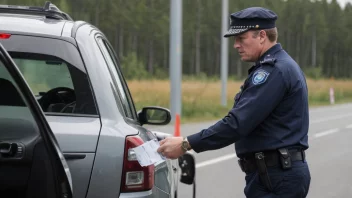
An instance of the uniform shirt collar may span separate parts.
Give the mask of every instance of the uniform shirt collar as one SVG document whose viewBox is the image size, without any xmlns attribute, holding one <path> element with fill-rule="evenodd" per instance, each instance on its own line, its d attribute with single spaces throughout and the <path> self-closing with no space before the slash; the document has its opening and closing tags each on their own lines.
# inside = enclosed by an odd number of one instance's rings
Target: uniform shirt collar
<svg viewBox="0 0 352 198">
<path fill-rule="evenodd" d="M 274 56 L 275 53 L 282 49 L 282 47 L 280 43 L 278 43 L 276 44 L 267 50 L 259 59 L 256 63 L 256 64 L 260 64 L 260 62 L 264 60 L 264 59 L 269 57 Z"/>
<path fill-rule="evenodd" d="M 260 57 L 258 61 L 255 62 L 255 66 L 254 64 L 248 71 L 248 75 L 249 74 L 254 70 L 260 66 L 262 61 L 266 58 L 274 57 L 274 54 L 279 51 L 282 50 L 282 47 L 280 43 L 278 43 L 276 44 L 270 48 Z"/>
</svg>

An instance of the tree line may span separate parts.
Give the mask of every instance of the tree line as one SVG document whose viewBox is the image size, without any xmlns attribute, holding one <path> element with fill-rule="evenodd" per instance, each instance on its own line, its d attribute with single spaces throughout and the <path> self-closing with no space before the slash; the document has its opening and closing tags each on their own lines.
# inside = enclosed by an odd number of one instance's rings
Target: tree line
<svg viewBox="0 0 352 198">
<path fill-rule="evenodd" d="M 259 6 L 269 8 L 278 14 L 277 24 L 279 35 L 278 41 L 284 48 L 299 64 L 308 76 L 317 78 L 321 77 L 334 78 L 352 78 L 352 71 L 350 67 L 352 60 L 350 45 L 352 44 L 352 35 L 350 31 L 352 27 L 352 4 L 347 4 L 344 9 L 334 0 L 329 3 L 327 0 L 229 0 L 229 14 L 251 6 Z M 170 0 L 52 0 L 60 9 L 66 12 L 75 20 L 84 20 L 91 23 L 103 31 L 110 41 L 122 62 L 122 66 L 127 78 L 155 77 L 168 77 L 169 67 Z M 182 71 L 184 75 L 212 77 L 220 75 L 221 40 L 223 36 L 221 32 L 221 0 L 183 0 L 182 63 Z M 229 75 L 239 78 L 245 77 L 251 64 L 241 62 L 237 53 L 233 48 L 233 39 L 229 39 Z M 0 0 L 1 4 L 29 5 L 44 6 L 44 0 Z"/>
</svg>

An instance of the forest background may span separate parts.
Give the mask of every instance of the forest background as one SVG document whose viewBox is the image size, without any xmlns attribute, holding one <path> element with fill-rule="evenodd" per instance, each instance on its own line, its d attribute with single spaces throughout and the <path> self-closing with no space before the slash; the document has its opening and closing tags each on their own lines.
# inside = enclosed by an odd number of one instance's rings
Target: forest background
<svg viewBox="0 0 352 198">
<path fill-rule="evenodd" d="M 352 71 L 351 67 L 352 59 L 351 53 L 352 37 L 352 5 L 348 3 L 343 7 L 335 0 L 233 0 L 229 0 L 229 14 L 250 6 L 259 6 L 269 8 L 278 14 L 277 24 L 279 35 L 278 41 L 283 47 L 299 64 L 306 75 L 309 88 L 309 102 L 311 107 L 330 104 L 329 95 L 330 88 L 334 88 L 335 103 L 352 102 Z M 170 20 L 170 0 L 52 0 L 61 10 L 67 13 L 75 20 L 83 20 L 89 22 L 103 31 L 113 46 L 120 60 L 122 69 L 131 91 L 137 109 L 149 105 L 156 105 L 169 108 L 170 98 L 169 68 Z M 252 65 L 248 63 L 241 62 L 237 53 L 233 48 L 233 40 L 229 40 L 228 50 L 229 56 L 229 77 L 227 95 L 228 100 L 226 108 L 221 105 L 220 58 L 222 36 L 221 29 L 221 0 L 183 0 L 182 63 L 182 120 L 188 122 L 223 118 L 233 105 L 233 99 L 247 75 L 247 71 Z M 44 6 L 44 0 L 0 0 L 0 4 Z"/>
</svg>

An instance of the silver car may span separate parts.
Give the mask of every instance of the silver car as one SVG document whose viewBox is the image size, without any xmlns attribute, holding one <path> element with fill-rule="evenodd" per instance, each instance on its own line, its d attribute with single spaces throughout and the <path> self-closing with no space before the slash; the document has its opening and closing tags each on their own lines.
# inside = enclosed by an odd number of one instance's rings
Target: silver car
<svg viewBox="0 0 352 198">
<path fill-rule="evenodd" d="M 189 184 L 193 184 L 194 178 L 194 160 L 191 154 L 187 153 L 178 160 L 166 160 L 156 166 L 141 167 L 131 149 L 153 139 L 161 140 L 169 134 L 150 131 L 143 127 L 144 124 L 164 125 L 169 123 L 171 118 L 169 110 L 161 107 L 145 107 L 137 112 L 127 85 L 122 74 L 119 61 L 110 43 L 106 37 L 99 29 L 84 21 L 73 21 L 69 15 L 62 12 L 53 4 L 47 2 L 44 7 L 6 6 L 0 6 L 0 42 L 7 51 L 21 72 L 42 110 L 58 142 L 60 148 L 68 164 L 72 177 L 73 197 L 78 198 L 115 197 L 141 197 L 177 197 L 177 189 L 179 181 Z M 183 173 L 180 178 L 180 171 Z"/>
</svg>

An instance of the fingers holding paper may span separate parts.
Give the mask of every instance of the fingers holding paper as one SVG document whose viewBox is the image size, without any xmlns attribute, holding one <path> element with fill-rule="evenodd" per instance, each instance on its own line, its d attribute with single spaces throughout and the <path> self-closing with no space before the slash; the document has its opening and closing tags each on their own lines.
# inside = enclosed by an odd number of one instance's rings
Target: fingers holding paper
<svg viewBox="0 0 352 198">
<path fill-rule="evenodd" d="M 161 141 L 160 142 L 160 146 L 157 151 L 167 158 L 172 159 L 176 159 L 185 153 L 181 146 L 183 139 L 183 137 L 169 137 Z"/>
</svg>

